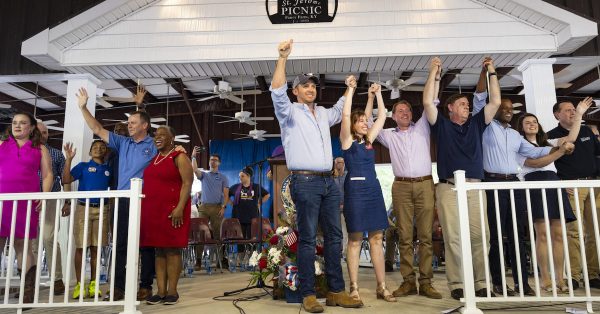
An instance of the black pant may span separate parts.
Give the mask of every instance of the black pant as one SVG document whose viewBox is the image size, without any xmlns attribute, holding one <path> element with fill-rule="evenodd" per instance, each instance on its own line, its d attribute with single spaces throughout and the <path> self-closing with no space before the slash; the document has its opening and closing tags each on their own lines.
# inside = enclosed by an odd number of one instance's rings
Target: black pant
<svg viewBox="0 0 600 314">
<path fill-rule="evenodd" d="M 251 223 L 240 223 L 242 231 L 243 238 L 246 239 L 250 239 L 251 237 Z M 246 250 L 246 245 L 238 245 L 238 252 L 245 252 Z"/>
<path fill-rule="evenodd" d="M 129 199 L 125 198 L 119 198 L 119 205 L 117 227 L 117 244 L 113 254 L 116 254 L 115 269 L 115 288 L 118 288 L 124 291 L 125 287 L 126 262 L 127 256 L 129 222 Z M 140 287 L 151 289 L 154 275 L 155 273 L 155 257 L 154 248 L 142 248 L 140 251 L 141 264 L 140 279 Z"/>
<path fill-rule="evenodd" d="M 487 204 L 488 223 L 490 235 L 490 241 L 489 262 L 493 285 L 502 285 L 500 257 L 500 252 L 498 239 L 497 224 L 501 226 L 502 238 L 507 237 L 508 241 L 504 247 L 509 253 L 513 279 L 515 285 L 518 284 L 518 274 L 516 253 L 512 220 L 510 190 L 498 190 L 499 218 L 498 222 L 496 212 L 495 198 L 493 190 L 486 190 Z M 515 209 L 521 265 L 522 279 L 523 284 L 527 286 L 528 275 L 525 243 L 527 232 L 526 199 L 524 190 L 514 190 Z M 509 180 L 490 178 L 486 176 L 485 182 L 503 182 Z"/>
</svg>

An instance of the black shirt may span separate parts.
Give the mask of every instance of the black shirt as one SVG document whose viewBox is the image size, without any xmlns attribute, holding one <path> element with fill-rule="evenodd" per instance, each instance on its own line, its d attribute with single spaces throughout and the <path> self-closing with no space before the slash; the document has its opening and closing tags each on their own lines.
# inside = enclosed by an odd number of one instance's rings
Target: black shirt
<svg viewBox="0 0 600 314">
<path fill-rule="evenodd" d="M 559 177 L 564 180 L 580 179 L 586 177 L 595 177 L 597 172 L 596 156 L 600 154 L 600 143 L 595 135 L 589 127 L 582 125 L 576 140 L 574 144 L 575 148 L 574 152 L 570 155 L 565 155 L 557 160 L 555 162 Z M 558 126 L 547 133 L 549 139 L 554 139 L 568 136 L 569 130 L 565 129 L 559 124 Z"/>
<path fill-rule="evenodd" d="M 257 184 L 252 184 L 252 190 L 250 190 L 250 187 L 246 187 L 242 186 L 240 190 L 239 203 L 235 205 L 235 194 L 240 184 L 240 183 L 230 186 L 229 192 L 229 196 L 234 198 L 234 202 L 232 214 L 232 218 L 238 218 L 241 223 L 246 224 L 250 224 L 252 219 L 258 217 L 258 203 L 259 189 L 261 194 L 261 198 L 270 193 L 264 189 Z"/>
</svg>

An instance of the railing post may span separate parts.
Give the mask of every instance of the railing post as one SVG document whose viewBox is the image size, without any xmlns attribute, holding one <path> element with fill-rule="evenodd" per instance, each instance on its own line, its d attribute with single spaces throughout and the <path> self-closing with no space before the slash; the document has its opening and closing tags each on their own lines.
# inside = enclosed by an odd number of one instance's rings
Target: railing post
<svg viewBox="0 0 600 314">
<path fill-rule="evenodd" d="M 142 313 L 135 308 L 139 302 L 137 300 L 138 273 L 139 255 L 139 243 L 140 221 L 142 189 L 142 179 L 135 178 L 131 179 L 129 217 L 129 223 L 126 268 L 124 306 L 123 312 L 119 314 L 129 314 Z"/>
<path fill-rule="evenodd" d="M 465 171 L 461 170 L 454 171 L 454 173 L 459 219 L 459 225 L 462 261 L 462 265 L 464 292 L 464 298 L 465 304 L 461 311 L 462 313 L 471 314 L 480 314 L 484 313 L 476 307 L 473 268 L 473 264 L 471 250 L 471 243 L 470 234 L 468 201 L 466 185 Z"/>
</svg>

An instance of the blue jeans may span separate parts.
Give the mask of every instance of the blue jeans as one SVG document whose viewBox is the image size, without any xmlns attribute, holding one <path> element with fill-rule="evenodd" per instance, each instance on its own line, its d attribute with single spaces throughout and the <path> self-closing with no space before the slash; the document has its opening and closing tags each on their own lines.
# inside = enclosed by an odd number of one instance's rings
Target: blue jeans
<svg viewBox="0 0 600 314">
<path fill-rule="evenodd" d="M 324 236 L 324 248 L 325 272 L 330 292 L 339 292 L 345 289 L 341 265 L 341 246 L 342 236 L 339 205 L 340 201 L 340 192 L 332 177 L 322 177 L 318 176 L 294 174 L 291 179 L 291 194 L 297 213 L 297 222 L 299 234 L 299 242 L 297 256 L 300 292 L 303 297 L 315 294 L 315 269 L 314 265 L 316 244 L 317 227 L 319 223 Z"/>
</svg>

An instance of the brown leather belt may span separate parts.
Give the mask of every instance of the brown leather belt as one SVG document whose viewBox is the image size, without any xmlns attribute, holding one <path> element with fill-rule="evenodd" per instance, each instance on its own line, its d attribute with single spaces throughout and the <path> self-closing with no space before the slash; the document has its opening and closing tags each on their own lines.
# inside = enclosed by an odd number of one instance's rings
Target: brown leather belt
<svg viewBox="0 0 600 314">
<path fill-rule="evenodd" d="M 328 171 L 328 172 L 309 171 L 301 170 L 295 170 L 290 172 L 293 174 L 302 175 L 314 176 L 327 177 L 333 176 L 332 175 L 332 173 Z"/>
<path fill-rule="evenodd" d="M 496 179 L 507 180 L 515 181 L 519 179 L 518 178 L 515 174 L 500 174 L 496 173 L 484 172 L 485 176 L 488 177 Z"/>
<path fill-rule="evenodd" d="M 416 182 L 420 182 L 433 179 L 432 175 L 426 175 L 428 176 L 416 177 L 412 178 L 408 177 L 395 177 L 395 181 L 409 182 L 413 183 Z"/>
</svg>

